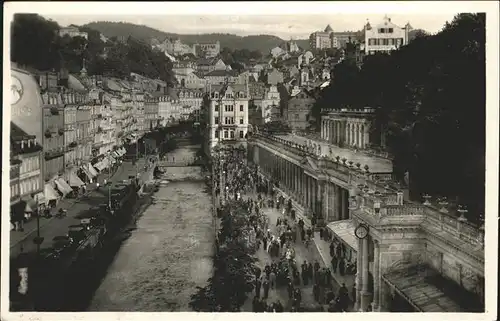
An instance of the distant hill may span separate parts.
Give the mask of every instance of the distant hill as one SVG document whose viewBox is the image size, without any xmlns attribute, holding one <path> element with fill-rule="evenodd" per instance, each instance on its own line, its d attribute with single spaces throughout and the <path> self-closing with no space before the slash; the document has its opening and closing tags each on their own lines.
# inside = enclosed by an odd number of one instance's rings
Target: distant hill
<svg viewBox="0 0 500 321">
<path fill-rule="evenodd" d="M 189 35 L 170 33 L 161 31 L 147 26 L 121 22 L 116 22 L 101 21 L 89 23 L 82 27 L 93 29 L 98 31 L 108 38 L 115 37 L 126 37 L 131 36 L 138 39 L 149 42 L 154 38 L 161 42 L 166 38 L 178 38 L 184 43 L 190 44 L 208 42 L 214 42 L 218 40 L 221 44 L 221 48 L 226 47 L 234 50 L 239 49 L 258 50 L 265 54 L 269 53 L 270 49 L 282 44 L 285 40 L 275 36 L 269 35 L 255 35 L 242 37 L 232 34 L 213 33 L 209 34 Z M 297 40 L 298 45 L 305 49 L 309 48 L 308 40 Z"/>
<path fill-rule="evenodd" d="M 161 42 L 166 38 L 178 38 L 184 43 L 191 44 L 198 43 L 219 41 L 222 48 L 227 47 L 233 50 L 238 49 L 258 50 L 267 55 L 271 49 L 282 44 L 285 40 L 273 35 L 255 35 L 242 37 L 232 34 L 213 33 L 209 34 L 189 35 L 164 32 L 147 26 L 121 22 L 98 21 L 87 24 L 81 27 L 93 29 L 100 32 L 108 38 L 115 37 L 126 37 L 130 36 L 148 43 L 154 38 Z M 305 50 L 310 49 L 308 38 L 295 40 L 299 47 Z M 417 33 L 426 31 L 420 29 L 410 30 L 410 41 L 414 38 Z M 363 38 L 363 32 L 359 31 L 359 41 Z"/>
</svg>

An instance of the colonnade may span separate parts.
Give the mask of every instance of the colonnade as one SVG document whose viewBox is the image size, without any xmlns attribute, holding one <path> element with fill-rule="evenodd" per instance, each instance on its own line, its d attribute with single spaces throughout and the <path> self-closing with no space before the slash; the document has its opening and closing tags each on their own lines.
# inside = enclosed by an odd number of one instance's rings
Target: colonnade
<svg viewBox="0 0 500 321">
<path fill-rule="evenodd" d="M 322 214 L 326 222 L 348 219 L 349 217 L 348 202 L 349 194 L 348 190 L 334 183 L 329 181 L 328 177 L 315 177 L 314 173 L 309 173 L 298 163 L 294 160 L 289 160 L 279 156 L 267 149 L 259 146 L 254 146 L 254 157 L 253 161 L 260 166 L 261 171 L 279 182 L 279 187 L 298 202 L 305 209 L 318 214 Z"/>
<path fill-rule="evenodd" d="M 369 143 L 369 125 L 362 121 L 351 121 L 344 119 L 323 119 L 321 127 L 321 138 L 331 143 L 340 146 L 348 146 L 360 148 L 365 148 Z"/>
</svg>

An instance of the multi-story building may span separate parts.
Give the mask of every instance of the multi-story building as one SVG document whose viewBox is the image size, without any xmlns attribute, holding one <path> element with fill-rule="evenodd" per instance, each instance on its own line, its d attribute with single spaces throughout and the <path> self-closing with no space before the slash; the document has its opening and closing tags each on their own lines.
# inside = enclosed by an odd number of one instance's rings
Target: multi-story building
<svg viewBox="0 0 500 321">
<path fill-rule="evenodd" d="M 163 93 L 159 93 L 153 98 L 157 100 L 158 110 L 158 124 L 163 127 L 164 127 L 172 120 L 171 115 L 173 118 L 172 113 L 172 103 L 170 97 Z"/>
<path fill-rule="evenodd" d="M 206 124 L 206 132 L 207 142 L 205 146 L 205 152 L 210 155 L 212 148 L 220 142 L 226 143 L 233 142 L 245 144 L 248 128 L 248 109 L 250 97 L 249 92 L 248 85 L 243 85 L 225 84 L 223 85 L 213 85 L 209 90 L 205 108 Z"/>
<path fill-rule="evenodd" d="M 144 93 L 142 92 L 135 92 L 133 101 L 135 102 L 135 117 L 134 115 L 135 123 L 135 129 L 134 129 L 137 133 L 138 136 L 141 137 L 145 134 L 146 130 L 145 121 L 145 114 L 144 97 Z"/>
<path fill-rule="evenodd" d="M 24 213 L 26 206 L 25 202 L 21 202 L 20 187 L 19 183 L 20 169 L 21 162 L 18 158 L 15 151 L 12 147 L 12 142 L 11 140 L 10 161 L 10 176 L 9 174 L 10 182 L 10 213 L 11 229 L 16 229 L 17 225 L 13 222 L 23 221 L 24 217 Z"/>
<path fill-rule="evenodd" d="M 218 85 L 226 83 L 234 84 L 238 82 L 239 80 L 239 75 L 237 71 L 233 70 L 215 70 L 206 74 L 205 77 L 206 80 L 209 85 Z"/>
<path fill-rule="evenodd" d="M 294 93 L 296 94 L 288 100 L 287 105 L 284 111 L 284 116 L 286 121 L 292 129 L 304 130 L 308 127 L 309 123 L 309 118 L 311 109 L 316 99 L 304 88 L 298 93 Z"/>
<path fill-rule="evenodd" d="M 111 94 L 102 92 L 100 97 L 102 104 L 101 110 L 102 118 L 99 123 L 97 131 L 101 130 L 101 136 L 103 141 L 103 145 L 100 151 L 99 155 L 103 155 L 109 151 L 113 150 L 113 148 L 116 144 L 115 133 L 114 134 L 115 128 L 113 118 L 113 112 L 111 108 Z"/>
<path fill-rule="evenodd" d="M 158 126 L 159 126 L 159 121 L 160 117 L 159 112 L 159 101 L 158 97 L 150 97 L 148 96 L 145 100 L 144 104 L 145 108 L 144 123 L 145 121 L 144 127 L 145 125 L 146 130 L 152 130 Z"/>
<path fill-rule="evenodd" d="M 63 176 L 67 179 L 69 175 L 68 172 L 77 166 L 77 148 L 78 144 L 77 139 L 77 107 L 76 96 L 72 93 L 63 93 L 62 96 L 64 105 L 64 126 L 65 130 L 64 135 L 65 148 L 64 161 L 64 169 Z M 72 191 L 71 187 L 68 191 L 66 184 L 62 183 L 65 180 L 56 179 L 56 186 L 63 197 Z"/>
<path fill-rule="evenodd" d="M 332 42 L 332 48 L 334 48 L 341 49 L 341 48 L 345 49 L 347 45 L 347 43 L 352 42 L 357 42 L 357 32 L 349 31 L 345 31 L 347 32 L 335 32 L 333 33 Z"/>
<path fill-rule="evenodd" d="M 19 173 L 19 197 L 25 203 L 23 211 L 21 207 L 16 211 L 11 219 L 17 228 L 21 228 L 25 219 L 29 219 L 32 213 L 38 211 L 43 204 L 42 197 L 44 188 L 43 177 L 41 166 L 42 162 L 42 147 L 37 141 L 35 135 L 31 135 L 27 133 L 11 121 L 11 130 L 10 134 L 11 146 L 14 158 L 20 162 Z"/>
<path fill-rule="evenodd" d="M 44 171 L 44 181 L 49 181 L 63 174 L 65 168 L 64 164 L 65 144 L 64 109 L 60 93 L 52 92 L 46 92 L 42 94 L 43 108 L 43 129 L 44 133 L 42 147 L 43 145 L 44 157 L 43 167 Z"/>
<path fill-rule="evenodd" d="M 201 74 L 205 75 L 213 71 L 218 70 L 227 70 L 227 66 L 222 59 L 216 58 L 207 59 L 203 58 L 204 59 L 199 59 L 197 62 L 197 69 Z"/>
<path fill-rule="evenodd" d="M 365 25 L 364 30 L 365 35 L 364 39 L 365 45 L 364 43 L 365 54 L 368 55 L 374 54 L 378 52 L 387 53 L 400 47 L 407 44 L 409 40 L 409 33 L 412 28 L 410 24 L 408 23 L 402 28 L 391 22 L 391 18 L 385 16 L 382 22 L 372 27 L 369 22 Z"/>
<path fill-rule="evenodd" d="M 327 25 L 327 26 L 323 32 L 319 31 L 312 33 L 309 38 L 310 48 L 313 50 L 332 48 L 332 41 L 334 34 L 333 30 L 330 25 Z"/>
<path fill-rule="evenodd" d="M 251 102 L 255 108 L 257 112 L 260 112 L 259 118 L 263 124 L 274 120 L 278 120 L 280 107 L 280 94 L 276 85 L 267 85 L 261 95 L 256 95 L 251 97 L 252 101 Z"/>
<path fill-rule="evenodd" d="M 187 119 L 191 118 L 191 116 L 195 114 L 195 111 L 199 111 L 201 108 L 203 103 L 204 91 L 202 90 L 184 90 L 177 91 L 177 95 L 180 101 L 180 103 L 183 107 L 182 112 L 182 118 Z"/>
<path fill-rule="evenodd" d="M 220 43 L 221 42 L 217 41 L 214 43 L 199 43 L 194 45 L 194 54 L 200 57 L 212 58 L 218 56 L 220 53 Z"/>
<path fill-rule="evenodd" d="M 84 32 L 80 32 L 79 28 L 73 25 L 71 25 L 67 27 L 63 27 L 59 29 L 59 36 L 62 37 L 66 35 L 70 36 L 71 37 L 82 37 L 86 39 L 88 39 L 88 33 Z"/>
</svg>

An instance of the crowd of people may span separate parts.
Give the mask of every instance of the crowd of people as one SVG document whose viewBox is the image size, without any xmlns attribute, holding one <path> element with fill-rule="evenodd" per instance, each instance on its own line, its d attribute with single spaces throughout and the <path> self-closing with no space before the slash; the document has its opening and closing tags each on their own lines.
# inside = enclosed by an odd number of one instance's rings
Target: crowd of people
<svg viewBox="0 0 500 321">
<path fill-rule="evenodd" d="M 334 292 L 332 272 L 329 267 L 321 267 L 318 261 L 312 262 L 304 261 L 300 263 L 296 262 L 295 245 L 301 242 L 307 247 L 313 238 L 313 229 L 306 226 L 302 218 L 297 219 L 295 210 L 290 199 L 286 200 L 284 196 L 277 194 L 274 184 L 260 174 L 257 165 L 247 165 L 243 153 L 234 150 L 215 155 L 213 169 L 213 183 L 216 187 L 216 193 L 220 196 L 222 187 L 225 193 L 224 198 L 240 200 L 246 198 L 245 202 L 252 230 L 248 235 L 249 242 L 257 250 L 262 246 L 269 256 L 270 260 L 263 269 L 257 268 L 255 272 L 255 295 L 252 301 L 252 308 L 254 312 L 286 312 L 306 311 L 307 307 L 302 303 L 303 288 L 312 285 L 312 295 L 316 304 L 316 311 L 324 311 L 327 304 L 326 311 L 337 312 L 347 311 L 350 301 L 347 287 L 343 283 L 336 296 Z M 332 256 L 337 261 L 332 260 L 332 266 L 334 273 L 337 268 L 344 273 L 345 267 L 342 256 L 342 247 L 332 242 L 331 251 Z M 270 290 L 276 290 L 285 288 L 288 295 L 287 302 L 282 303 L 279 299 L 268 303 Z M 263 213 L 266 208 L 274 208 L 282 213 L 275 223 L 276 227 L 272 229 L 268 217 Z M 321 237 L 327 239 L 326 234 Z"/>
</svg>

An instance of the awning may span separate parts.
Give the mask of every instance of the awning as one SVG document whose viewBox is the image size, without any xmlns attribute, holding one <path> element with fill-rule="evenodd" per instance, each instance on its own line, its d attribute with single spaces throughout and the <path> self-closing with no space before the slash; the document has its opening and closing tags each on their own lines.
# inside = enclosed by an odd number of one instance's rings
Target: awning
<svg viewBox="0 0 500 321">
<path fill-rule="evenodd" d="M 79 187 L 85 185 L 85 183 L 81 181 L 81 179 L 77 176 L 75 172 L 70 172 L 69 176 L 69 180 L 68 181 L 70 186 L 73 187 Z"/>
<path fill-rule="evenodd" d="M 117 158 L 121 156 L 121 155 L 116 152 L 118 151 L 113 151 L 112 156 L 115 158 Z"/>
<path fill-rule="evenodd" d="M 108 156 L 109 160 L 111 163 L 112 164 L 116 163 L 116 159 L 114 157 L 110 156 L 109 157 Z"/>
<path fill-rule="evenodd" d="M 61 178 L 59 178 L 55 180 L 54 181 L 58 190 L 64 195 L 68 194 L 68 193 L 72 192 L 72 190 L 70 186 Z"/>
<path fill-rule="evenodd" d="M 92 180 L 93 176 L 94 177 L 90 172 L 86 166 L 82 166 L 81 169 L 85 174 L 89 180 Z"/>
<path fill-rule="evenodd" d="M 120 150 L 123 156 L 125 153 L 126 155 L 126 151 L 124 147 L 121 147 Z"/>
<path fill-rule="evenodd" d="M 92 165 L 91 163 L 88 163 L 88 169 L 89 171 L 94 177 L 98 175 L 97 171 L 96 170 Z"/>
<path fill-rule="evenodd" d="M 43 192 L 40 192 L 35 195 L 34 200 L 38 205 L 43 204 L 47 204 L 47 201 Z"/>
<path fill-rule="evenodd" d="M 353 221 L 349 219 L 350 220 L 344 220 L 332 222 L 327 225 L 328 230 L 329 229 L 336 235 L 348 246 L 355 251 L 358 252 L 358 241 L 354 233 L 355 227 Z"/>
<path fill-rule="evenodd" d="M 99 172 L 102 171 L 102 162 L 103 161 L 99 162 L 93 165 L 93 167 L 99 171 Z"/>
<path fill-rule="evenodd" d="M 435 280 L 440 277 L 437 272 L 425 265 L 418 265 L 416 266 L 402 268 L 385 274 L 382 277 L 390 286 L 410 303 L 417 311 L 424 312 L 464 312 L 467 304 L 463 306 L 459 304 L 443 291 L 444 287 L 433 284 Z M 452 292 L 456 292 L 454 289 Z"/>
<path fill-rule="evenodd" d="M 101 170 L 109 167 L 109 162 L 107 158 L 103 159 L 101 162 L 101 167 L 100 165 Z"/>
<path fill-rule="evenodd" d="M 44 189 L 44 193 L 47 203 L 53 200 L 57 200 L 59 198 L 57 193 L 51 185 L 50 183 L 46 183 Z"/>
<path fill-rule="evenodd" d="M 22 200 L 26 202 L 25 211 L 26 212 L 33 212 L 34 209 L 37 209 L 37 204 L 34 199 L 30 196 L 26 196 L 22 197 Z"/>
</svg>

